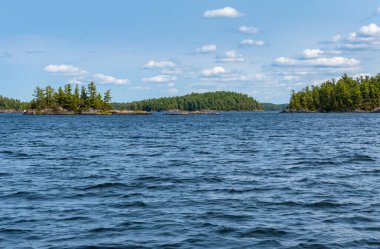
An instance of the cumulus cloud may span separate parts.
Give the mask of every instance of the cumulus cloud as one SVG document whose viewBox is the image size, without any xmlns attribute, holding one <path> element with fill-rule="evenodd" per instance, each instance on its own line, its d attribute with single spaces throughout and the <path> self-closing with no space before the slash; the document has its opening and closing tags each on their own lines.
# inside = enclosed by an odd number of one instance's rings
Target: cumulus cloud
<svg viewBox="0 0 380 249">
<path fill-rule="evenodd" d="M 254 34 L 258 32 L 258 29 L 256 27 L 250 26 L 241 26 L 239 29 L 239 30 L 241 33 L 250 34 Z"/>
<path fill-rule="evenodd" d="M 212 44 L 207 44 L 209 45 L 205 45 L 197 49 L 196 52 L 199 53 L 205 54 L 215 52 L 217 49 L 216 45 Z"/>
<path fill-rule="evenodd" d="M 360 28 L 359 33 L 365 36 L 376 36 L 380 35 L 380 27 L 374 23 L 368 25 Z"/>
<path fill-rule="evenodd" d="M 174 62 L 170 61 L 154 61 L 152 60 L 150 61 L 144 65 L 144 68 L 150 69 L 155 68 L 171 68 L 176 67 L 176 64 Z"/>
<path fill-rule="evenodd" d="M 66 64 L 56 65 L 51 65 L 53 64 L 46 66 L 44 69 L 44 71 L 52 73 L 71 74 L 85 74 L 88 73 L 84 70 L 78 67 L 71 65 Z"/>
<path fill-rule="evenodd" d="M 361 50 L 380 49 L 380 28 L 376 23 L 372 23 L 361 27 L 358 32 L 353 32 L 346 35 L 336 35 L 332 38 L 331 42 L 339 44 L 340 49 L 349 50 Z"/>
<path fill-rule="evenodd" d="M 243 16 L 244 15 L 237 10 L 231 7 L 226 7 L 221 9 L 208 10 L 205 12 L 204 12 L 203 16 L 207 18 L 235 18 Z"/>
<path fill-rule="evenodd" d="M 223 67 L 214 67 L 209 69 L 205 69 L 201 71 L 201 78 L 203 81 L 216 83 L 217 82 L 237 82 L 258 81 L 263 81 L 266 77 L 262 74 L 260 74 L 248 75 L 242 72 L 237 71 L 233 71 L 227 70 Z"/>
<path fill-rule="evenodd" d="M 244 39 L 246 40 L 242 40 L 240 43 L 241 46 L 264 46 L 265 44 L 265 42 L 260 40 Z"/>
<path fill-rule="evenodd" d="M 111 84 L 120 85 L 124 85 L 129 83 L 129 80 L 127 79 L 119 79 L 112 76 L 102 74 L 98 73 L 99 74 L 95 74 L 94 77 L 97 81 L 98 79 L 100 83 L 103 84 Z"/>
<path fill-rule="evenodd" d="M 319 49 L 305 49 L 302 54 L 303 54 L 304 59 L 305 58 L 316 58 L 321 57 L 324 53 L 325 52 Z"/>
<path fill-rule="evenodd" d="M 222 67 L 213 67 L 215 68 L 207 69 L 202 70 L 201 75 L 207 77 L 220 75 L 226 73 L 226 70 Z"/>
<path fill-rule="evenodd" d="M 325 57 L 321 58 L 317 58 L 306 60 L 293 59 L 284 57 L 280 57 L 276 59 L 275 60 L 275 65 L 284 66 L 305 66 L 326 67 L 353 67 L 358 66 L 361 62 L 358 60 L 353 58 L 337 57 L 331 57 L 327 58 Z"/>
<path fill-rule="evenodd" d="M 177 78 L 176 76 L 166 75 L 157 75 L 157 76 L 146 78 L 141 79 L 145 82 L 164 83 L 168 83 L 173 82 L 177 80 Z"/>
<path fill-rule="evenodd" d="M 221 63 L 228 62 L 242 62 L 244 61 L 244 57 L 240 54 L 239 54 L 232 50 L 233 51 L 227 51 L 222 55 L 217 56 L 216 61 L 219 62 L 223 62 Z"/>
</svg>

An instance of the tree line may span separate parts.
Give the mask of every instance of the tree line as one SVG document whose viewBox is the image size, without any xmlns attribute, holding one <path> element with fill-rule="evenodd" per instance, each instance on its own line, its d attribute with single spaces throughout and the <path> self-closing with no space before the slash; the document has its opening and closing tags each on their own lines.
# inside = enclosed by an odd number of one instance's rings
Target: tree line
<svg viewBox="0 0 380 249">
<path fill-rule="evenodd" d="M 327 81 L 318 86 L 307 87 L 297 92 L 292 90 L 289 106 L 289 111 L 307 111 L 330 112 L 341 112 L 364 111 L 372 111 L 376 108 L 380 107 L 380 74 L 373 77 L 366 76 L 364 77 L 352 78 L 345 74 L 338 80 Z"/>
<path fill-rule="evenodd" d="M 281 104 L 265 103 L 260 103 L 263 109 L 263 110 L 268 111 L 281 111 L 287 108 L 288 106 L 288 104 Z"/>
<path fill-rule="evenodd" d="M 177 97 L 169 97 L 150 99 L 126 103 L 112 103 L 112 107 L 115 109 L 139 110 L 150 111 L 161 111 L 174 110 L 189 111 L 206 110 L 229 111 L 247 111 L 262 110 L 262 106 L 254 99 L 245 94 L 226 91 L 216 91 L 218 92 L 198 93 L 194 93 Z"/>
<path fill-rule="evenodd" d="M 12 110 L 19 111 L 27 109 L 29 105 L 28 104 L 15 99 L 5 97 L 0 95 L 0 110 Z"/>
<path fill-rule="evenodd" d="M 81 88 L 77 85 L 73 88 L 71 84 L 66 84 L 63 88 L 59 87 L 57 91 L 52 86 L 47 86 L 44 88 L 36 87 L 34 94 L 34 98 L 30 104 L 30 108 L 40 110 L 48 108 L 56 110 L 63 109 L 77 113 L 84 110 L 94 109 L 97 110 L 107 110 L 111 108 L 110 101 L 111 103 L 111 94 L 110 90 L 106 91 L 103 96 L 97 90 L 95 83 L 92 82 L 87 85 L 87 87 L 83 86 Z"/>
</svg>

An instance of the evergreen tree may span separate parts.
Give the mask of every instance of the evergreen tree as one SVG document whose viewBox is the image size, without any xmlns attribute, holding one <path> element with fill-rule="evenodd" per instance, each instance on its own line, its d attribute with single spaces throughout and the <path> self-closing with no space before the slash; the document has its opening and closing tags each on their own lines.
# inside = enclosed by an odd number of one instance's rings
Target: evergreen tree
<svg viewBox="0 0 380 249">
<path fill-rule="evenodd" d="M 336 111 L 340 112 L 345 111 L 353 111 L 357 110 L 372 111 L 376 108 L 380 108 L 380 74 L 374 77 L 361 77 L 354 79 L 345 74 L 337 81 L 326 81 L 319 86 L 310 88 L 308 87 L 297 92 L 293 91 L 292 92 L 289 104 L 289 109 L 295 111 L 300 111 L 304 110 L 325 112 Z"/>
</svg>

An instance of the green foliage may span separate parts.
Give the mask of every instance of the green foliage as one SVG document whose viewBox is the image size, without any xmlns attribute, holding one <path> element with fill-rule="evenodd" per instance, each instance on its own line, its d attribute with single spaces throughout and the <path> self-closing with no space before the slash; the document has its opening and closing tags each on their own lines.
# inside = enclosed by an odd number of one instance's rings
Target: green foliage
<svg viewBox="0 0 380 249">
<path fill-rule="evenodd" d="M 171 97 L 152 99 L 145 100 L 128 103 L 112 103 L 112 107 L 115 109 L 139 110 L 150 111 L 160 111 L 175 110 L 188 111 L 207 110 L 230 111 L 248 111 L 261 110 L 262 108 L 260 104 L 255 100 L 247 95 L 239 93 L 222 91 L 217 92 L 199 93 L 194 93 L 179 97 Z"/>
<path fill-rule="evenodd" d="M 64 88 L 61 87 L 60 86 L 56 92 L 50 85 L 44 88 L 36 87 L 34 95 L 34 99 L 32 100 L 30 105 L 32 109 L 43 110 L 41 109 L 50 108 L 56 110 L 63 109 L 77 113 L 83 110 L 95 109 L 98 110 L 106 110 L 110 109 L 111 94 L 110 89 L 106 92 L 103 99 L 101 94 L 97 92 L 96 86 L 92 81 L 87 87 L 83 87 L 80 89 L 78 85 L 75 86 L 74 91 L 70 84 L 65 85 Z"/>
<path fill-rule="evenodd" d="M 265 103 L 260 103 L 263 108 L 264 111 L 281 111 L 287 108 L 288 106 L 288 104 L 281 104 Z"/>
<path fill-rule="evenodd" d="M 319 86 L 308 87 L 298 92 L 292 91 L 291 97 L 289 105 L 289 109 L 293 111 L 308 111 L 331 112 L 333 111 L 338 112 L 348 112 L 361 110 L 362 111 L 372 111 L 376 108 L 380 107 L 380 74 L 373 77 L 361 77 L 354 79 L 344 74 L 337 82 L 334 80 L 325 82 Z"/>
<path fill-rule="evenodd" d="M 21 111 L 27 109 L 28 109 L 28 104 L 15 99 L 4 97 L 0 95 L 0 110 L 10 110 Z"/>
</svg>

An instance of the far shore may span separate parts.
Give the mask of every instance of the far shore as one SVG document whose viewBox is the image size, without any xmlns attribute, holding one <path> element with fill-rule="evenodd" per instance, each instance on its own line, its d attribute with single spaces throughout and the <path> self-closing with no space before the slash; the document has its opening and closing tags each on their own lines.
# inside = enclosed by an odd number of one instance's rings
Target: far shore
<svg viewBox="0 0 380 249">
<path fill-rule="evenodd" d="M 151 115 L 154 113 L 161 113 L 164 115 L 219 115 L 225 112 L 243 112 L 247 113 L 254 112 L 264 112 L 264 110 L 254 110 L 248 111 L 244 110 L 228 111 L 206 110 L 187 111 L 183 110 L 175 110 L 155 111 L 131 110 L 93 110 L 95 109 L 81 111 L 78 113 L 69 110 L 59 109 L 61 110 L 46 109 L 41 110 L 33 110 L 17 111 L 17 113 L 22 113 L 25 115 Z M 6 113 L 12 113 L 10 112 L 3 112 Z"/>
<path fill-rule="evenodd" d="M 73 111 L 69 110 L 61 109 L 57 110 L 51 109 L 47 108 L 49 109 L 37 110 L 33 109 L 31 110 L 26 110 L 22 112 L 25 115 L 151 115 L 151 113 L 146 111 L 121 110 L 96 110 L 94 109 L 84 110 L 77 113 Z"/>
<path fill-rule="evenodd" d="M 286 109 L 280 112 L 283 113 L 380 113 L 380 107 L 379 107 L 372 110 L 365 110 L 359 109 L 351 111 L 312 111 L 305 109 L 298 110 Z"/>
</svg>

